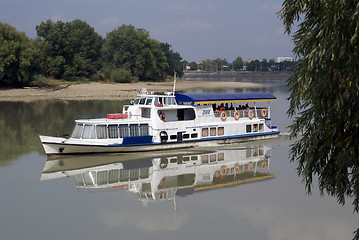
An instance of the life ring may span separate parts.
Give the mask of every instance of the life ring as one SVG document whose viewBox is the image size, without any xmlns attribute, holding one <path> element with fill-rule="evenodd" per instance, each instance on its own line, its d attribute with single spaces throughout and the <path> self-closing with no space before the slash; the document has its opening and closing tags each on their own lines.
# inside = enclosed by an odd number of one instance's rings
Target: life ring
<svg viewBox="0 0 359 240">
<path fill-rule="evenodd" d="M 227 171 L 227 167 L 226 166 L 222 166 L 220 169 L 220 175 L 222 176 L 226 175 Z"/>
<path fill-rule="evenodd" d="M 261 164 L 261 169 L 265 169 L 267 165 L 265 161 L 264 160 Z"/>
<path fill-rule="evenodd" d="M 220 114 L 221 121 L 222 119 L 223 121 L 226 120 L 227 116 L 226 112 L 222 111 Z"/>
<path fill-rule="evenodd" d="M 250 110 L 249 109 L 248 114 L 249 119 L 252 119 L 254 116 L 254 114 L 252 110 Z"/>
<path fill-rule="evenodd" d="M 234 115 L 235 120 L 238 120 L 240 116 L 239 112 L 237 110 L 236 112 L 235 110 Z"/>
<path fill-rule="evenodd" d="M 262 109 L 261 111 L 261 115 L 264 119 L 266 117 L 267 113 L 266 109 Z"/>
<path fill-rule="evenodd" d="M 253 168 L 253 162 L 249 162 L 248 165 L 248 170 L 252 170 Z"/>
<path fill-rule="evenodd" d="M 233 169 L 234 169 L 234 173 L 237 174 L 240 170 L 240 168 L 238 164 L 236 164 Z"/>
</svg>

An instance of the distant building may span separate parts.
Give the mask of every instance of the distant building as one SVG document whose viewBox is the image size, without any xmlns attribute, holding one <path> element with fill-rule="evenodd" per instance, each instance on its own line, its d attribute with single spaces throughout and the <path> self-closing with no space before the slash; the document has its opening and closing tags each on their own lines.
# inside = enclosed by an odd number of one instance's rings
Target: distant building
<svg viewBox="0 0 359 240">
<path fill-rule="evenodd" d="M 293 60 L 293 58 L 291 57 L 278 57 L 277 59 L 277 63 L 288 61 L 292 62 Z"/>
</svg>

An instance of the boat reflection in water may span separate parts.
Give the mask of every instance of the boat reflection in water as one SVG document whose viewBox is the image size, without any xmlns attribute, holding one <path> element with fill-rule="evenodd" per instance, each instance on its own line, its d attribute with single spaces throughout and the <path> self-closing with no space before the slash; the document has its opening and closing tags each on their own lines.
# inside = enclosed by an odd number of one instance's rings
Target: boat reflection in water
<svg viewBox="0 0 359 240">
<path fill-rule="evenodd" d="M 182 151 L 177 150 L 164 152 L 88 155 L 74 156 L 69 157 L 63 156 L 53 159 L 48 159 L 45 164 L 41 180 L 45 180 L 73 176 L 76 182 L 76 187 L 80 189 L 122 189 L 136 193 L 145 206 L 149 201 L 174 200 L 176 195 L 184 195 L 203 190 L 219 188 L 273 178 L 276 175 L 269 172 L 270 158 L 270 148 L 266 146 L 254 145 L 228 145 L 231 147 L 214 151 L 194 149 Z"/>
</svg>

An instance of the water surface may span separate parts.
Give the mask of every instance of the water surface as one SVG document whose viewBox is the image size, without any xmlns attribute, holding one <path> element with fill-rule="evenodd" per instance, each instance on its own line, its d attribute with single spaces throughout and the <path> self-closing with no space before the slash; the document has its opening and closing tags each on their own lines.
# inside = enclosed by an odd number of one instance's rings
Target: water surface
<svg viewBox="0 0 359 240">
<path fill-rule="evenodd" d="M 64 159 L 56 159 L 46 162 L 46 158 L 37 135 L 58 135 L 71 132 L 76 115 L 100 113 L 119 112 L 128 101 L 66 101 L 19 103 L 0 102 L 0 193 L 0 239 L 110 239 L 221 239 L 225 238 L 248 239 L 351 239 L 359 223 L 356 215 L 352 213 L 352 207 L 337 205 L 336 199 L 327 196 L 321 197 L 314 186 L 312 196 L 307 196 L 301 178 L 297 176 L 295 163 L 290 163 L 287 157 L 291 142 L 286 138 L 287 128 L 291 121 L 286 116 L 288 94 L 282 82 L 273 80 L 261 89 L 244 89 L 216 90 L 222 92 L 259 91 L 273 93 L 279 100 L 271 105 L 273 124 L 277 125 L 283 134 L 277 139 L 209 149 L 173 151 L 164 153 L 127 155 L 119 154 L 86 156 Z M 107 183 L 101 180 L 107 174 L 115 177 L 120 171 L 127 174 L 134 184 L 130 185 L 120 181 Z M 140 186 L 141 181 L 156 187 L 157 196 L 154 198 L 142 193 L 148 190 L 149 185 Z M 218 176 L 222 166 L 227 166 L 226 176 Z M 233 173 L 234 164 L 238 164 L 242 169 L 237 173 Z M 253 162 L 253 167 L 248 169 L 249 162 Z M 99 183 L 99 187 L 94 187 L 93 182 Z M 267 163 L 261 169 L 262 162 Z"/>
</svg>

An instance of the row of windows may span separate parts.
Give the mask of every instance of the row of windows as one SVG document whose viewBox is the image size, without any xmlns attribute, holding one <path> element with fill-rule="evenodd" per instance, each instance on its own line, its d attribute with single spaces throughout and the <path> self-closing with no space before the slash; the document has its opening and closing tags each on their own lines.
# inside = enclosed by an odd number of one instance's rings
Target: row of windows
<svg viewBox="0 0 359 240">
<path fill-rule="evenodd" d="M 187 133 L 182 135 L 182 139 L 197 138 L 198 138 L 198 134 L 196 133 L 189 134 Z M 170 135 L 170 139 L 173 140 L 175 140 L 179 138 L 178 135 Z"/>
<path fill-rule="evenodd" d="M 263 132 L 264 130 L 264 125 L 263 123 L 261 124 L 256 124 L 250 125 L 246 125 L 246 133 L 257 132 Z"/>
<path fill-rule="evenodd" d="M 176 105 L 176 102 L 174 97 L 141 97 L 136 100 L 135 104 L 144 105 L 151 105 L 153 101 L 154 105 L 160 104 L 165 105 Z"/>
<path fill-rule="evenodd" d="M 72 138 L 93 139 L 97 138 L 98 139 L 104 139 L 111 138 L 109 139 L 118 138 L 122 138 L 130 136 L 145 136 L 149 135 L 149 128 L 148 124 L 122 124 L 98 125 L 80 124 L 76 124 L 75 128 L 72 135 Z"/>
<path fill-rule="evenodd" d="M 202 137 L 213 136 L 223 136 L 224 134 L 224 127 L 211 127 L 209 128 L 202 128 Z"/>
</svg>

